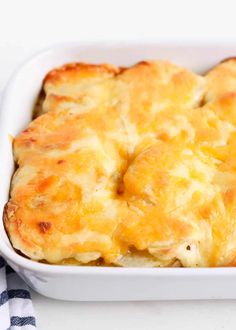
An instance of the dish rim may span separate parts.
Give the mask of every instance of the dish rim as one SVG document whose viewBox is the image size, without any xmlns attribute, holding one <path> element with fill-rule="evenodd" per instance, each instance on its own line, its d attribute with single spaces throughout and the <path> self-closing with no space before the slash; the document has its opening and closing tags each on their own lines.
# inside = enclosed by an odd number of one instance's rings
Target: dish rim
<svg viewBox="0 0 236 330">
<path fill-rule="evenodd" d="M 217 276 L 236 276 L 236 267 L 195 268 L 168 267 L 162 268 L 150 268 L 134 267 L 130 268 L 126 267 L 104 266 L 94 266 L 60 265 L 46 264 L 31 260 L 18 254 L 13 248 L 7 245 L 4 239 L 0 239 L 0 251 L 2 256 L 14 264 L 27 270 L 30 271 L 58 275 L 67 274 L 75 275 L 79 274 L 84 275 L 101 275 L 124 276 L 131 276 L 135 275 L 142 276 L 169 276 L 173 277 L 180 276 Z M 1 96 L 0 109 L 0 123 L 4 123 L 4 119 L 8 112 L 3 109 L 7 109 L 9 100 L 11 98 L 18 78 L 24 70 L 34 62 L 58 50 L 68 50 L 75 47 L 94 47 L 98 46 L 106 47 L 117 46 L 121 45 L 125 47 L 136 46 L 153 45 L 154 44 L 161 47 L 175 47 L 177 46 L 203 48 L 219 47 L 220 45 L 213 43 L 206 43 L 184 44 L 180 45 L 176 42 L 167 43 L 154 41 L 154 39 L 142 41 L 138 38 L 130 41 L 116 41 L 78 42 L 60 43 L 40 50 L 27 59 L 14 71 L 5 87 Z M 0 236 L 6 235 L 4 226 L 0 226 Z M 232 47 L 232 43 L 223 43 L 223 47 Z M 1 222 L 3 221 L 1 216 Z"/>
</svg>

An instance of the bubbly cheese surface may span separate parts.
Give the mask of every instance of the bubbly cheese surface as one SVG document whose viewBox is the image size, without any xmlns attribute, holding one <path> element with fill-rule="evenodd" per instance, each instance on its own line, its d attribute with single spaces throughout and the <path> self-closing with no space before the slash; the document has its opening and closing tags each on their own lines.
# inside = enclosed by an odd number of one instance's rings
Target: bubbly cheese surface
<svg viewBox="0 0 236 330">
<path fill-rule="evenodd" d="M 14 155 L 17 166 L 12 182 L 10 197 L 4 212 L 4 223 L 13 246 L 31 259 L 57 264 L 99 264 L 123 266 L 154 267 L 174 266 L 199 267 L 229 266 L 236 264 L 236 60 L 230 59 L 214 67 L 204 77 L 165 61 L 141 62 L 129 68 L 120 68 L 110 65 L 69 64 L 51 71 L 45 78 L 43 86 L 45 97 L 37 117 L 13 140 Z"/>
</svg>

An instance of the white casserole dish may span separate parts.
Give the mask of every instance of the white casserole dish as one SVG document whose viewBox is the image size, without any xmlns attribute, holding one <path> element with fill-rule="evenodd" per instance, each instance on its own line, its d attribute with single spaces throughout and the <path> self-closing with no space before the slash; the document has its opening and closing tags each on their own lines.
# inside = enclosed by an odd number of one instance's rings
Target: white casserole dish
<svg viewBox="0 0 236 330">
<path fill-rule="evenodd" d="M 201 268 L 196 269 L 178 268 L 132 268 L 57 266 L 38 263 L 27 259 L 19 255 L 13 250 L 5 232 L 2 221 L 0 221 L 0 252 L 7 261 L 32 288 L 43 295 L 54 298 L 68 300 L 93 301 L 184 299 L 236 299 L 236 268 Z M 154 42 L 131 42 L 133 43 L 78 44 L 58 46 L 40 53 L 23 65 L 14 75 L 7 86 L 3 96 L 0 115 L 0 176 L 1 180 L 0 203 L 0 211 L 2 215 L 4 205 L 8 199 L 10 181 L 14 168 L 10 135 L 16 136 L 31 120 L 33 105 L 41 88 L 42 80 L 49 70 L 59 65 L 69 62 L 82 61 L 96 63 L 110 62 L 119 65 L 130 65 L 138 61 L 148 59 L 167 59 L 201 73 L 213 66 L 222 59 L 236 55 L 236 46 L 226 46 L 220 47 L 214 46 L 200 47 L 180 46 L 182 47 L 161 45 Z"/>
</svg>

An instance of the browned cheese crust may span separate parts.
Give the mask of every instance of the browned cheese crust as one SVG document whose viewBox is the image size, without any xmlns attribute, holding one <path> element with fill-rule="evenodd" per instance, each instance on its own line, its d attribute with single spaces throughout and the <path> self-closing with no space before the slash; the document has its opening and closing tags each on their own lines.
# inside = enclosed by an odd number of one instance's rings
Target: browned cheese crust
<svg viewBox="0 0 236 330">
<path fill-rule="evenodd" d="M 48 73 L 43 84 L 45 96 L 39 116 L 30 123 L 28 127 L 14 139 L 14 157 L 18 167 L 12 181 L 10 199 L 4 210 L 4 224 L 14 248 L 33 260 L 41 260 L 56 264 L 88 264 L 96 262 L 107 265 L 152 267 L 181 265 L 186 267 L 207 266 L 228 266 L 236 264 L 236 60 L 230 59 L 216 66 L 203 77 L 166 61 L 141 62 L 130 68 L 118 68 L 112 65 L 69 64 Z"/>
</svg>

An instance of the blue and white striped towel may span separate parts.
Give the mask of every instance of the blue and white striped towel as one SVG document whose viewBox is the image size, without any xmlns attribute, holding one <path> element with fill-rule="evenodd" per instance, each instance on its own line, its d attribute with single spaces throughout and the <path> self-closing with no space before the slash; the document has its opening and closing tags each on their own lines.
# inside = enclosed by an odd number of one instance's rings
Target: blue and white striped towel
<svg viewBox="0 0 236 330">
<path fill-rule="evenodd" d="M 0 330 L 35 330 L 36 328 L 35 316 L 29 291 L 27 286 L 19 276 L 5 263 L 4 259 L 0 255 Z"/>
</svg>

